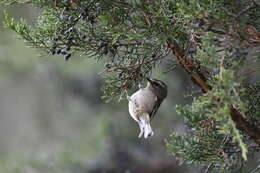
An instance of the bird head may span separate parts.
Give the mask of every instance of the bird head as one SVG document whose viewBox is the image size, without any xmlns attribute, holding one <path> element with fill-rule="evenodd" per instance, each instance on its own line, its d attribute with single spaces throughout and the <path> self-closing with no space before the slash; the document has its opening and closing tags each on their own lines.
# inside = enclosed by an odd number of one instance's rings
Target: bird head
<svg viewBox="0 0 260 173">
<path fill-rule="evenodd" d="M 163 100 L 167 95 L 167 86 L 163 81 L 155 79 L 146 78 L 148 82 L 147 84 L 147 88 L 149 89 L 156 94 L 157 97 L 161 100 Z"/>
</svg>

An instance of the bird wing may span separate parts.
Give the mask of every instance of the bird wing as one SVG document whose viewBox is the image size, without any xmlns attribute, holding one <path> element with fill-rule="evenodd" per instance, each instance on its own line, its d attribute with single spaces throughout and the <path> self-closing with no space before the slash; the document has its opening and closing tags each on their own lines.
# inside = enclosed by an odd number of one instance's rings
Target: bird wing
<svg viewBox="0 0 260 173">
<path fill-rule="evenodd" d="M 158 110 L 160 106 L 161 102 L 158 98 L 157 96 L 155 99 L 155 102 L 152 112 L 150 113 L 150 117 L 153 118 Z"/>
</svg>

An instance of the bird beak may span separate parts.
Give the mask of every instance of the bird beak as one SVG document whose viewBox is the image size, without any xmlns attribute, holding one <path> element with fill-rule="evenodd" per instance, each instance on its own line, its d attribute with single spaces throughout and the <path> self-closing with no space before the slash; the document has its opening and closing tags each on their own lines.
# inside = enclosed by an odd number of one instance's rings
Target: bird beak
<svg viewBox="0 0 260 173">
<path fill-rule="evenodd" d="M 147 85 L 148 86 L 152 86 L 153 84 L 152 80 L 150 78 L 146 78 L 148 82 Z"/>
<path fill-rule="evenodd" d="M 148 82 L 152 83 L 152 80 L 146 77 L 146 78 L 148 81 Z"/>
</svg>

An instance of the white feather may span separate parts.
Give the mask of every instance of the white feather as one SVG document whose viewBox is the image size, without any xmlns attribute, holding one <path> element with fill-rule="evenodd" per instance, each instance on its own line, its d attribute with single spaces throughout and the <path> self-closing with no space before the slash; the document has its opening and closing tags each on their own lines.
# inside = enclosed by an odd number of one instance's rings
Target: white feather
<svg viewBox="0 0 260 173">
<path fill-rule="evenodd" d="M 150 123 L 150 117 L 148 113 L 145 113 L 139 117 L 140 121 L 139 122 L 140 131 L 141 131 L 139 135 L 139 139 L 144 133 L 144 136 L 145 138 L 153 136 L 154 133 L 153 133 Z"/>
</svg>

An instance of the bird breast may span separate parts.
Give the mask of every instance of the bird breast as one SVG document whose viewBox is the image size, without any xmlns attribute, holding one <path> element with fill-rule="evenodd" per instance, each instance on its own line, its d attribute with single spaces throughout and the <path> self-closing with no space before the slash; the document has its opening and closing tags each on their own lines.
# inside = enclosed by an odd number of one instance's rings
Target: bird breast
<svg viewBox="0 0 260 173">
<path fill-rule="evenodd" d="M 138 115 L 139 117 L 142 113 L 146 113 L 150 114 L 152 112 L 157 99 L 156 95 L 150 90 L 146 88 L 142 89 L 141 89 L 136 92 L 130 97 L 129 106 L 129 110 L 131 117 L 137 121 L 138 121 Z"/>
</svg>

